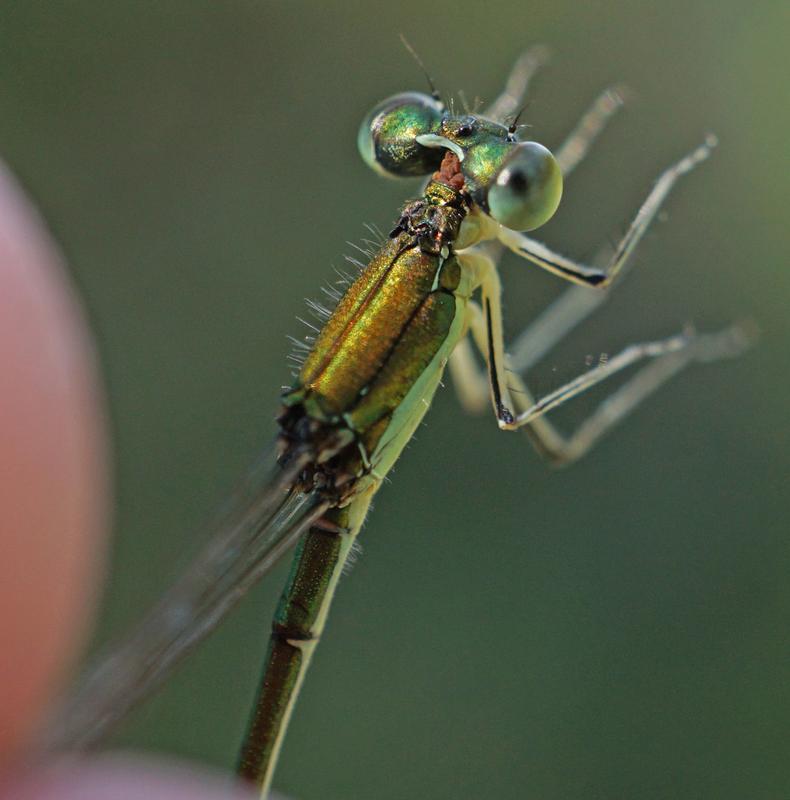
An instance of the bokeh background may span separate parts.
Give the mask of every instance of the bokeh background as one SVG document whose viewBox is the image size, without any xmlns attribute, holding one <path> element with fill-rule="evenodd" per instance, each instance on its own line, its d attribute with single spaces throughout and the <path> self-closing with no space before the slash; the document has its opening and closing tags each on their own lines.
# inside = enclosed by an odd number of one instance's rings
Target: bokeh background
<svg viewBox="0 0 790 800">
<path fill-rule="evenodd" d="M 626 80 L 637 96 L 567 186 L 563 207 L 544 232 L 545 241 L 577 257 L 588 257 L 626 222 L 660 170 L 713 129 L 722 141 L 715 158 L 683 183 L 637 256 L 639 266 L 609 305 L 541 366 L 532 383 L 541 392 L 584 369 L 586 359 L 640 339 L 669 334 L 690 320 L 707 329 L 747 315 L 759 321 L 763 339 L 745 358 L 685 373 L 579 464 L 562 472 L 547 470 L 519 436 L 500 435 L 491 417 L 467 418 L 445 390 L 378 500 L 362 539 L 365 553 L 343 585 L 288 736 L 276 785 L 297 798 L 777 798 L 790 796 L 788 615 L 790 611 L 788 360 L 788 189 L 786 61 L 790 16 L 786 2 L 689 1 L 308 3 L 304 2 L 4 2 L 0 30 L 0 150 L 41 207 L 69 261 L 98 341 L 114 437 L 117 507 L 113 560 L 96 647 L 122 631 L 151 603 L 198 544 L 203 525 L 271 434 L 279 387 L 289 381 L 286 334 L 301 332 L 295 317 L 370 221 L 386 228 L 416 184 L 385 182 L 365 169 L 354 149 L 357 124 L 371 105 L 394 91 L 423 87 L 423 78 L 397 38 L 408 35 L 443 90 L 491 99 L 522 47 L 540 41 L 554 48 L 554 62 L 537 80 L 525 118 L 535 139 L 555 145 L 601 87 Z M 285 575 L 284 567 L 266 581 L 117 737 L 117 745 L 184 756 L 230 769 L 264 654 L 270 615 Z M 558 280 L 514 259 L 503 266 L 508 330 L 513 335 L 561 289 Z M 557 414 L 567 429 L 582 419 L 600 394 Z"/>
</svg>

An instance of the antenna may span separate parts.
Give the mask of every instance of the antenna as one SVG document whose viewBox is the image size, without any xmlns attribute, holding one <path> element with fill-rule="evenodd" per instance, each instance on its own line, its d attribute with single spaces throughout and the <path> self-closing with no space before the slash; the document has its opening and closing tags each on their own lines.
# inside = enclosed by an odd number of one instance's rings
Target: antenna
<svg viewBox="0 0 790 800">
<path fill-rule="evenodd" d="M 521 108 L 514 117 L 508 127 L 508 134 L 510 137 L 514 137 L 519 126 L 519 120 L 522 115 L 529 105 L 529 103 L 525 103 Z"/>
<path fill-rule="evenodd" d="M 432 97 L 444 106 L 445 104 L 422 60 L 415 49 L 402 32 L 400 35 L 401 42 L 413 58 L 424 75 L 430 87 Z"/>
</svg>

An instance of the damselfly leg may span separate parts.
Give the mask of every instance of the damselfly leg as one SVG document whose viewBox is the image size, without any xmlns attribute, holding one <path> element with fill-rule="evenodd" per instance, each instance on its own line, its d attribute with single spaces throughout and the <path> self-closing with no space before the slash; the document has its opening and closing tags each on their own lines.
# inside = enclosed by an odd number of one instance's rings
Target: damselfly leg
<svg viewBox="0 0 790 800">
<path fill-rule="evenodd" d="M 692 328 L 662 340 L 630 345 L 616 355 L 536 401 L 518 373 L 506 367 L 509 395 L 512 399 L 514 414 L 510 422 L 499 422 L 503 430 L 523 429 L 528 435 L 539 454 L 556 465 L 566 465 L 582 457 L 610 430 L 646 399 L 687 366 L 739 355 L 747 348 L 752 338 L 748 326 L 735 325 L 713 334 L 697 334 Z M 607 396 L 570 436 L 563 435 L 544 415 L 570 399 L 627 368 L 645 360 L 652 360 L 613 393 Z M 481 412 L 491 387 L 487 373 L 476 365 L 469 343 L 463 342 L 455 351 L 451 365 L 458 394 L 463 405 L 470 411 Z M 487 325 L 482 309 L 476 304 L 469 304 L 469 330 L 479 349 L 484 353 L 489 344 Z"/>
<path fill-rule="evenodd" d="M 539 70 L 548 62 L 550 55 L 550 49 L 543 45 L 536 45 L 525 50 L 516 61 L 506 81 L 503 91 L 489 106 L 484 109 L 483 114 L 490 119 L 503 120 L 518 113 L 524 101 L 531 82 Z"/>
<path fill-rule="evenodd" d="M 508 353 L 510 368 L 522 374 L 533 366 L 565 336 L 598 308 L 605 303 L 609 296 L 609 291 L 589 291 L 586 286 L 573 285 L 567 288 L 552 304 L 536 317 L 508 347 Z M 602 91 L 580 118 L 570 133 L 558 148 L 556 157 L 565 179 L 569 176 L 589 153 L 592 146 L 603 132 L 616 113 L 623 107 L 629 91 L 623 86 L 612 86 Z M 496 263 L 505 249 L 498 243 L 491 243 L 485 250 Z M 605 262 L 605 247 L 594 260 L 594 265 Z M 622 280 L 629 264 L 625 264 L 620 273 L 618 282 Z"/>
<path fill-rule="evenodd" d="M 604 270 L 580 264 L 519 233 L 500 227 L 498 240 L 519 255 L 578 285 L 565 301 L 563 297 L 544 318 L 541 324 L 517 339 L 516 361 L 507 357 L 502 332 L 501 291 L 495 259 L 481 250 L 461 254 L 476 274 L 483 301 L 483 308 L 470 301 L 467 314 L 468 330 L 489 367 L 485 373 L 477 368 L 470 346 L 464 341 L 454 351 L 450 365 L 461 401 L 469 410 L 480 411 L 486 394 L 490 393 L 499 426 L 504 430 L 526 429 L 538 451 L 554 463 L 570 463 L 585 454 L 601 437 L 636 406 L 689 364 L 739 355 L 750 342 L 748 327 L 736 325 L 715 334 L 698 335 L 690 329 L 665 339 L 629 346 L 612 358 L 536 401 L 519 375 L 535 362 L 534 354 L 543 355 L 596 306 L 583 300 L 583 293 L 608 292 L 617 275 L 622 275 L 628 260 L 679 177 L 707 158 L 715 142 L 711 138 L 664 172 L 640 208 Z M 569 438 L 562 435 L 543 415 L 575 396 L 628 367 L 645 360 L 654 360 L 600 404 Z M 584 154 L 588 146 L 577 143 L 574 152 Z M 578 158 L 567 162 L 572 166 L 578 165 Z M 601 126 L 587 126 L 590 132 Z"/>
<path fill-rule="evenodd" d="M 603 270 L 577 262 L 551 250 L 540 242 L 521 233 L 500 226 L 498 240 L 516 254 L 561 277 L 579 284 L 603 289 L 610 285 L 617 277 L 679 178 L 707 159 L 716 143 L 715 137 L 709 136 L 704 143 L 663 172 L 638 211 L 624 235 L 619 241 L 609 262 Z"/>
</svg>

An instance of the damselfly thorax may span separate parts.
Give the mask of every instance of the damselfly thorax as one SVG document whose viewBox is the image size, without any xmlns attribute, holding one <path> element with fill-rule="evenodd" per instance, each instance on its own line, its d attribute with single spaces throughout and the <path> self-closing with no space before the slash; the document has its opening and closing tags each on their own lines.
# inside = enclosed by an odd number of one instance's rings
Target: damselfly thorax
<svg viewBox="0 0 790 800">
<path fill-rule="evenodd" d="M 450 355 L 463 332 L 466 309 L 474 280 L 456 256 L 454 247 L 471 205 L 462 181 L 457 155 L 446 153 L 442 166 L 427 186 L 423 198 L 406 204 L 394 230 L 370 263 L 347 290 L 315 340 L 300 371 L 297 386 L 284 395 L 285 409 L 279 419 L 282 463 L 290 461 L 292 451 L 310 447 L 316 456 L 300 476 L 303 491 L 320 490 L 333 498 L 333 504 L 344 505 L 355 493 L 368 491 L 371 485 L 380 483 L 426 413 Z"/>
</svg>

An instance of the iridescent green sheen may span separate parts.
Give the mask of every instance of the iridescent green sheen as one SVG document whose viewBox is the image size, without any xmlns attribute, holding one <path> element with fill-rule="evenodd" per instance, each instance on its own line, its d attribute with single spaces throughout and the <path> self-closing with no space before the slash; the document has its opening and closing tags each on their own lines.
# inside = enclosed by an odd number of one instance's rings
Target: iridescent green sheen
<svg viewBox="0 0 790 800">
<path fill-rule="evenodd" d="M 487 197 L 488 189 L 494 182 L 499 171 L 506 162 L 517 146 L 515 143 L 500 139 L 488 139 L 472 146 L 467 150 L 461 168 L 465 178 L 467 188 L 476 204 L 486 211 L 488 210 Z"/>
<path fill-rule="evenodd" d="M 305 401 L 316 404 L 317 416 L 328 419 L 353 412 L 361 392 L 370 390 L 372 382 L 378 378 L 394 347 L 420 305 L 430 292 L 440 263 L 439 257 L 422 252 L 412 237 L 405 233 L 386 243 L 357 282 L 350 288 L 343 301 L 320 335 L 300 374 L 301 390 Z"/>
<path fill-rule="evenodd" d="M 467 191 L 476 205 L 506 227 L 517 231 L 531 230 L 545 223 L 555 212 L 562 196 L 562 174 L 552 154 L 536 142 L 518 143 L 513 128 L 473 114 L 451 114 L 434 98 L 417 93 L 404 93 L 389 98 L 371 112 L 360 127 L 358 145 L 363 158 L 371 167 L 385 174 L 405 176 L 426 174 L 437 168 L 446 149 L 452 150 L 462 161 L 461 170 Z"/>
<path fill-rule="evenodd" d="M 383 418 L 389 421 L 421 374 L 427 369 L 442 343 L 447 337 L 456 314 L 456 300 L 449 291 L 427 292 L 413 310 L 407 323 L 401 331 L 398 340 L 369 390 L 346 416 L 347 422 L 353 430 L 362 432 L 368 452 L 373 453 L 378 443 L 378 437 L 369 433 L 370 429 Z M 376 433 L 380 435 L 384 429 L 378 427 Z"/>
<path fill-rule="evenodd" d="M 513 141 L 506 126 L 483 117 L 470 114 L 462 115 L 446 115 L 442 121 L 441 130 L 437 133 L 458 145 L 465 150 L 484 143 Z"/>
<path fill-rule="evenodd" d="M 414 92 L 407 92 L 390 97 L 374 108 L 367 116 L 360 127 L 358 135 L 358 147 L 363 159 L 370 167 L 384 174 L 401 177 L 426 175 L 437 169 L 444 154 L 439 150 L 424 147 L 416 142 L 416 136 L 438 132 L 444 109 L 440 102 L 425 94 Z"/>
<path fill-rule="evenodd" d="M 454 259 L 443 256 L 432 237 L 438 235 L 450 242 L 455 239 L 466 211 L 456 206 L 461 197 L 446 185 L 433 183 L 426 191 L 426 198 L 406 204 L 403 211 L 404 224 L 411 228 L 387 240 L 347 291 L 318 336 L 300 371 L 299 386 L 283 398 L 286 404 L 301 403 L 314 418 L 329 421 L 343 418 L 356 433 L 364 436 L 368 427 L 395 410 L 445 338 L 456 310 L 433 295 L 452 292 L 457 286 L 459 270 Z M 414 232 L 423 224 L 433 232 L 426 243 Z M 408 338 L 409 344 L 404 350 L 403 337 Z"/>
</svg>

